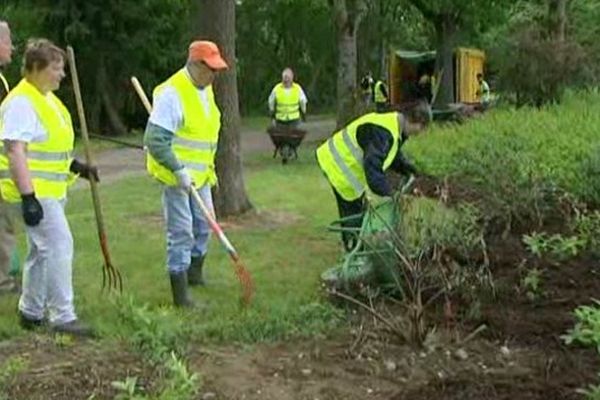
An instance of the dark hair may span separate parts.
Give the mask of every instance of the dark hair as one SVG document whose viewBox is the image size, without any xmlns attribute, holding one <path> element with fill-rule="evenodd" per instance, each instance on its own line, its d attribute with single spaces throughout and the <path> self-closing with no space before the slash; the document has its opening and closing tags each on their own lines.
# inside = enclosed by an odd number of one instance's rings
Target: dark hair
<svg viewBox="0 0 600 400">
<path fill-rule="evenodd" d="M 483 74 L 481 73 L 477 73 L 476 77 L 478 78 L 482 78 L 483 76 Z"/>
<path fill-rule="evenodd" d="M 65 51 L 58 47 L 53 43 L 46 39 L 29 39 L 23 56 L 22 71 L 23 74 L 42 70 L 47 67 L 50 63 L 62 60 L 64 61 L 66 57 Z"/>
</svg>

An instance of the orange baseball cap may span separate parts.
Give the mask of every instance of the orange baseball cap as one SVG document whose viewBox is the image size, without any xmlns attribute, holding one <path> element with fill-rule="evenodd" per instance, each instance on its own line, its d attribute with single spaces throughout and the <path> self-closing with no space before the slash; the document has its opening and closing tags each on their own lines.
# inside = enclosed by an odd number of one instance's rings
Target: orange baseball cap
<svg viewBox="0 0 600 400">
<path fill-rule="evenodd" d="M 188 60 L 194 62 L 201 61 L 207 64 L 212 69 L 216 70 L 227 69 L 228 65 L 221 56 L 220 52 L 216 44 L 210 41 L 195 41 L 190 44 L 188 51 Z"/>
</svg>

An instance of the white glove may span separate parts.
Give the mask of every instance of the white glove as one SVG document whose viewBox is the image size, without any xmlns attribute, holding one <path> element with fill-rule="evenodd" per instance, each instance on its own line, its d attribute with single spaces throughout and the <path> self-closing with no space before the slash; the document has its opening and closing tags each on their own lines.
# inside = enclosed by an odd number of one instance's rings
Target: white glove
<svg viewBox="0 0 600 400">
<path fill-rule="evenodd" d="M 192 189 L 193 183 L 191 175 L 190 175 L 188 170 L 185 167 L 181 169 L 174 172 L 177 178 L 178 182 L 178 186 L 185 191 L 188 192 Z"/>
</svg>

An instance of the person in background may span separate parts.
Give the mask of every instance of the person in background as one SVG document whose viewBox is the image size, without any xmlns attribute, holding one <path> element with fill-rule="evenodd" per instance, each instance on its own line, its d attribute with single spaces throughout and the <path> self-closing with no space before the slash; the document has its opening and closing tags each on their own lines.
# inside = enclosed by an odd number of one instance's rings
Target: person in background
<svg viewBox="0 0 600 400">
<path fill-rule="evenodd" d="M 483 78 L 483 74 L 478 72 L 477 77 L 477 81 L 479 86 L 476 93 L 478 97 L 480 103 L 483 109 L 488 108 L 491 98 L 490 88 L 487 82 Z"/>
<path fill-rule="evenodd" d="M 360 85 L 363 102 L 367 110 L 373 102 L 373 91 L 375 82 L 373 77 L 371 71 L 368 71 L 366 75 L 361 79 Z"/>
<path fill-rule="evenodd" d="M 379 113 L 384 113 L 389 111 L 389 99 L 388 90 L 387 86 L 383 80 L 377 80 L 373 87 L 373 101 L 375 104 L 376 111 Z"/>
<path fill-rule="evenodd" d="M 98 180 L 97 170 L 73 158 L 74 135 L 71 117 L 65 106 L 54 94 L 64 77 L 65 52 L 46 39 L 29 40 L 25 50 L 22 69 L 24 77 L 0 105 L 1 128 L 0 135 L 5 151 L 0 156 L 0 191 L 5 201 L 20 206 L 27 237 L 28 253 L 23 272 L 23 285 L 18 307 L 21 326 L 26 329 L 34 329 L 45 324 L 45 313 L 52 331 L 82 336 L 93 336 L 92 330 L 79 320 L 75 312 L 72 282 L 73 240 L 64 209 L 69 184 L 73 182 L 76 176 Z"/>
<path fill-rule="evenodd" d="M 16 253 L 16 243 L 14 221 L 9 205 L 3 201 L 0 193 L 0 295 L 15 293 L 19 290 L 15 279 L 10 275 L 11 263 Z M 8 94 L 10 90 L 8 82 L 2 73 L 1 68 L 7 65 L 11 62 L 13 48 L 10 28 L 7 22 L 0 20 L 0 104 Z M 0 154 L 4 152 L 3 144 L 0 141 Z"/>
<path fill-rule="evenodd" d="M 275 126 L 284 126 L 297 127 L 301 120 L 305 122 L 306 118 L 307 104 L 308 100 L 304 91 L 300 85 L 294 81 L 294 73 L 290 67 L 283 69 L 281 82 L 274 86 L 268 98 L 268 105 L 271 117 L 273 119 Z"/>
</svg>

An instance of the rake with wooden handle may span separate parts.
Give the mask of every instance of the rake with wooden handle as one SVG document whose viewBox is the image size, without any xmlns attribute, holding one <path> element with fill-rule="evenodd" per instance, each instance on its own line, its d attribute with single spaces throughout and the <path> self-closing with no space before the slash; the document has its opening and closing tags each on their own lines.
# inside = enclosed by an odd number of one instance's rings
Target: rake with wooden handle
<svg viewBox="0 0 600 400">
<path fill-rule="evenodd" d="M 122 293 L 122 278 L 119 270 L 113 266 L 109 250 L 107 237 L 97 183 L 93 178 L 89 180 L 95 214 L 98 235 L 101 249 L 104 260 L 102 271 L 103 275 L 102 289 L 108 288 L 108 290 L 117 289 Z M 82 140 L 87 164 L 91 166 L 93 163 L 89 141 L 89 137 L 77 71 L 74 52 L 72 46 L 67 46 L 67 53 L 78 113 L 80 121 Z"/>
<path fill-rule="evenodd" d="M 196 190 L 192 189 L 191 192 L 192 197 L 200 209 L 207 221 L 211 229 L 217 237 L 229 255 L 234 265 L 234 271 L 240 283 L 242 290 L 241 300 L 243 305 L 249 305 L 254 293 L 254 285 L 252 277 L 248 269 L 241 260 L 239 255 L 217 222 L 213 213 L 205 204 Z M 132 77 L 131 81 L 139 97 L 147 111 L 149 115 L 152 111 L 152 107 L 140 83 L 136 77 Z"/>
</svg>

